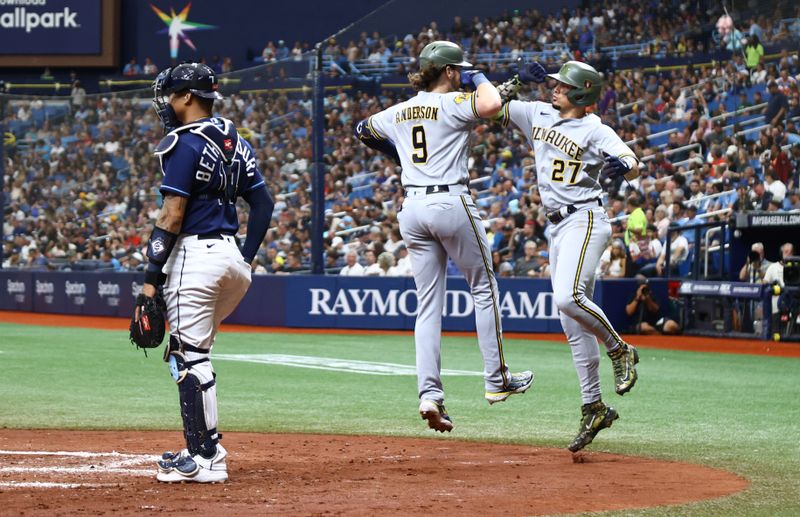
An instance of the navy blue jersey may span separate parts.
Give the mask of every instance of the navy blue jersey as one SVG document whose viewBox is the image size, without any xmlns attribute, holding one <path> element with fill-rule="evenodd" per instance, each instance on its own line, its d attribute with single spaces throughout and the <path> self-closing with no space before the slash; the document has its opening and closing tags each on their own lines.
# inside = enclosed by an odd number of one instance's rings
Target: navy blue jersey
<svg viewBox="0 0 800 517">
<path fill-rule="evenodd" d="M 223 118 L 209 118 L 190 123 L 169 133 L 159 144 L 155 153 L 160 159 L 164 176 L 160 189 L 162 193 L 187 197 L 188 201 L 180 233 L 193 234 L 225 233 L 236 234 L 239 226 L 235 205 L 237 198 L 260 188 L 266 188 L 264 180 L 257 166 L 253 150 L 249 143 L 238 135 L 232 122 Z"/>
</svg>

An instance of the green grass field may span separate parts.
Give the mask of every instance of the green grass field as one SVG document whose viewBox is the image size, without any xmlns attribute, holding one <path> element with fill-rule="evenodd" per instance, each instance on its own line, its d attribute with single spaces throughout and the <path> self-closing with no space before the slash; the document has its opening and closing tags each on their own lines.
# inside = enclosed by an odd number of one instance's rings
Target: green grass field
<svg viewBox="0 0 800 517">
<path fill-rule="evenodd" d="M 746 477 L 752 483 L 747 491 L 718 501 L 633 512 L 624 515 L 800 515 L 800 359 L 791 359 L 642 349 L 637 388 L 623 398 L 614 394 L 609 360 L 602 360 L 603 398 L 617 408 L 622 418 L 611 428 L 600 433 L 589 450 L 680 460 L 726 469 Z M 537 377 L 532 391 L 491 407 L 484 401 L 482 377 L 462 375 L 444 377 L 448 409 L 456 426 L 452 435 L 442 437 L 427 428 L 417 413 L 416 381 L 414 375 L 375 375 L 216 359 L 221 431 L 238 431 L 373 434 L 447 438 L 565 447 L 577 431 L 580 405 L 579 390 L 568 347 L 560 343 L 507 340 L 505 357 L 514 370 L 533 368 Z M 128 429 L 180 429 L 176 388 L 157 349 L 146 358 L 129 343 L 125 332 L 0 324 L 0 426 L 11 428 Z M 215 354 L 280 354 L 414 366 L 413 339 L 409 336 L 377 336 L 226 333 L 218 336 Z M 475 339 L 450 337 L 444 340 L 442 368 L 478 372 L 483 368 Z"/>
</svg>

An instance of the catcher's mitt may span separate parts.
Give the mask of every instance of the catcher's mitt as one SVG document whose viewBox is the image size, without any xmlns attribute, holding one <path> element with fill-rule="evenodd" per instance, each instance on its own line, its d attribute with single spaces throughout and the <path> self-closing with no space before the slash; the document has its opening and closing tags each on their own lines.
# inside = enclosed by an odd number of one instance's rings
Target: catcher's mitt
<svg viewBox="0 0 800 517">
<path fill-rule="evenodd" d="M 158 347 L 162 343 L 165 333 L 165 323 L 166 305 L 160 293 L 158 293 L 153 297 L 149 297 L 143 294 L 139 294 L 136 299 L 134 315 L 132 317 L 130 325 L 130 340 L 136 347 L 145 349 Z"/>
</svg>

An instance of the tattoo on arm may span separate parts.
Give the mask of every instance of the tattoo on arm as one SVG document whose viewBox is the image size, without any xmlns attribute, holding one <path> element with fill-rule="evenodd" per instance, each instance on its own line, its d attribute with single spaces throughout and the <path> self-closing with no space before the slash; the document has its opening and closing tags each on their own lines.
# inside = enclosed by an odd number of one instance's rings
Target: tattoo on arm
<svg viewBox="0 0 800 517">
<path fill-rule="evenodd" d="M 157 226 L 172 233 L 179 233 L 180 231 L 188 202 L 188 198 L 174 195 L 166 195 L 156 223 Z"/>
</svg>

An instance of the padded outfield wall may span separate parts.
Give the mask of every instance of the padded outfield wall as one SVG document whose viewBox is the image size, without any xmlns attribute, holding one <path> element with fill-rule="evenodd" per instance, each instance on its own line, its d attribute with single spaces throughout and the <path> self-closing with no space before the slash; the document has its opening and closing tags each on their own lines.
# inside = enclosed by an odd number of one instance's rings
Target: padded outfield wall
<svg viewBox="0 0 800 517">
<path fill-rule="evenodd" d="M 379 329 L 413 329 L 417 305 L 415 286 L 412 278 L 401 277 L 389 278 L 298 275 L 259 275 L 253 277 L 253 282 L 244 300 L 226 322 L 249 325 L 312 328 Z M 100 316 L 129 317 L 133 310 L 134 299 L 141 289 L 143 278 L 142 273 L 58 272 L 3 270 L 0 274 L 0 310 L 7 310 Z M 500 295 L 499 304 L 505 332 L 561 332 L 559 317 L 553 299 L 550 281 L 545 279 L 499 279 Z M 623 307 L 636 290 L 636 281 L 629 279 L 598 281 L 593 298 L 605 311 L 615 328 L 624 332 L 629 326 Z M 474 312 L 466 281 L 459 277 L 451 277 L 448 281 L 443 329 L 451 331 L 474 330 Z M 651 283 L 654 293 L 666 303 L 666 282 L 656 280 Z"/>
</svg>

